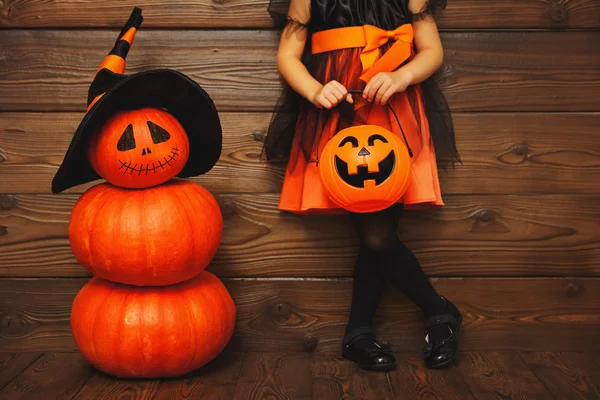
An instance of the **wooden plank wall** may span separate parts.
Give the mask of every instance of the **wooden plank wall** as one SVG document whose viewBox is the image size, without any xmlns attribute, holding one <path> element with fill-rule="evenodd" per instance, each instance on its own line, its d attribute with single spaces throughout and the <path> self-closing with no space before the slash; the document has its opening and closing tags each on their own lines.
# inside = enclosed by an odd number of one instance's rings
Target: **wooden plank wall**
<svg viewBox="0 0 600 400">
<path fill-rule="evenodd" d="M 279 213 L 276 208 L 283 172 L 282 165 L 267 165 L 258 158 L 272 109 L 281 87 L 275 65 L 277 38 L 263 0 L 102 1 L 69 1 L 5 0 L 0 3 L 0 351 L 75 351 L 69 328 L 70 305 L 77 291 L 90 276 L 74 259 L 67 238 L 68 217 L 75 200 L 89 185 L 75 188 L 62 195 L 50 195 L 50 183 L 84 111 L 87 90 L 98 65 L 134 5 L 143 7 L 145 20 L 129 56 L 128 73 L 159 67 L 176 68 L 198 81 L 215 100 L 224 124 L 224 152 L 217 166 L 208 174 L 195 180 L 216 194 L 225 218 L 224 242 L 210 270 L 223 278 L 238 305 L 239 325 L 231 345 L 238 350 L 337 350 L 349 305 L 352 268 L 357 241 L 345 217 L 301 217 Z M 441 210 L 408 213 L 399 234 L 417 254 L 439 290 L 465 309 L 464 349 L 500 348 L 582 350 L 600 347 L 600 118 L 600 6 L 597 0 L 507 0 L 499 2 L 452 0 L 438 20 L 447 55 L 438 79 L 452 107 L 464 166 L 440 174 L 447 207 Z M 420 317 L 415 307 L 391 289 L 377 318 L 382 337 L 398 349 L 417 351 L 422 342 Z"/>
</svg>

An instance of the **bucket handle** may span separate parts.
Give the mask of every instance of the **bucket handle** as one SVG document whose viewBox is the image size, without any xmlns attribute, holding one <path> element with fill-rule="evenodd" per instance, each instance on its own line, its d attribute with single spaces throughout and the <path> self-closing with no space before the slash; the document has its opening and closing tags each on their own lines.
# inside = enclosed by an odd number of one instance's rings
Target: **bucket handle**
<svg viewBox="0 0 600 400">
<path fill-rule="evenodd" d="M 390 110 L 394 116 L 402 134 L 403 139 L 406 145 L 409 155 L 412 159 L 413 153 L 410 147 L 406 137 L 405 133 L 398 117 L 395 111 L 392 106 L 388 103 L 386 103 L 386 105 Z M 363 91 L 359 90 L 348 90 L 347 92 L 351 94 L 363 94 Z"/>
</svg>

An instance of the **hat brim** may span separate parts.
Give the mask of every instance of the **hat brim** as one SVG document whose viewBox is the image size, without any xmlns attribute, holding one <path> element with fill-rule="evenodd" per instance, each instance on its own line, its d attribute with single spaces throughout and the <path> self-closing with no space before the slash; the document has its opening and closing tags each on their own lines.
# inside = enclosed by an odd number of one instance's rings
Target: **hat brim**
<svg viewBox="0 0 600 400">
<path fill-rule="evenodd" d="M 52 182 L 52 193 L 59 193 L 72 187 L 102 178 L 92 168 L 87 159 L 87 147 L 92 133 L 118 111 L 137 109 L 147 107 L 163 108 L 177 119 L 188 135 L 190 146 L 190 156 L 185 166 L 177 176 L 183 178 L 201 175 L 209 171 L 219 159 L 222 148 L 222 129 L 217 110 L 211 98 L 197 83 L 186 76 L 174 70 L 163 69 L 142 72 L 128 76 L 99 99 L 84 117 L 74 135 L 63 161 Z"/>
</svg>

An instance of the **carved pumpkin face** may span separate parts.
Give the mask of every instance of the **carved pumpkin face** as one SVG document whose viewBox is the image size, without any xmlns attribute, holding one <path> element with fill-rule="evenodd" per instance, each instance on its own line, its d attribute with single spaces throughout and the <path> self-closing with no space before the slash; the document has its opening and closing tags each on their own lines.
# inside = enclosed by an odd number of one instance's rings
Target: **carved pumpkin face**
<svg viewBox="0 0 600 400">
<path fill-rule="evenodd" d="M 119 112 L 113 116 L 102 126 L 92 136 L 88 150 L 88 158 L 93 169 L 103 178 L 114 185 L 126 188 L 146 188 L 161 184 L 171 179 L 181 172 L 186 163 L 189 156 L 189 139 L 181 124 L 171 115 L 166 111 L 154 108 L 146 108 L 135 110 Z"/>
<path fill-rule="evenodd" d="M 406 190 L 410 181 L 411 160 L 405 145 L 400 138 L 382 127 L 370 125 L 364 125 L 347 128 L 337 133 L 326 145 L 320 157 L 319 169 L 322 183 L 326 193 L 336 204 L 349 211 L 358 212 L 371 212 L 383 210 L 399 201 Z"/>
</svg>

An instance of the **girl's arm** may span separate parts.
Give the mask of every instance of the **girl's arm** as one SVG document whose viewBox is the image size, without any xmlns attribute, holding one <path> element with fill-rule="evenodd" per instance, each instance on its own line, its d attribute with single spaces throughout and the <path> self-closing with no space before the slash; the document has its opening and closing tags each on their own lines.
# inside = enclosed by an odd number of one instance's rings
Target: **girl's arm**
<svg viewBox="0 0 600 400">
<path fill-rule="evenodd" d="M 307 32 L 306 28 L 299 29 L 295 26 L 287 24 L 282 34 L 277 55 L 277 66 L 280 73 L 292 89 L 318 107 L 332 108 L 346 97 L 348 101 L 353 102 L 345 87 L 334 80 L 323 85 L 312 76 L 301 61 L 307 38 Z M 310 19 L 310 0 L 291 0 L 288 16 L 293 20 L 307 24 Z"/>
<path fill-rule="evenodd" d="M 409 85 L 417 84 L 423 82 L 436 72 L 442 66 L 443 60 L 443 49 L 438 30 L 434 18 L 430 15 L 426 15 L 425 17 L 413 22 L 414 37 L 414 41 L 417 52 L 413 60 L 402 68 L 404 73 L 410 75 Z M 409 10 L 414 14 L 425 11 L 428 6 L 427 0 L 409 0 Z"/>
<path fill-rule="evenodd" d="M 443 50 L 438 30 L 435 21 L 431 15 L 426 16 L 413 22 L 414 41 L 417 53 L 411 61 L 396 71 L 379 73 L 372 78 L 365 87 L 364 96 L 370 101 L 374 101 L 379 104 L 385 104 L 394 93 L 404 91 L 408 86 L 421 83 L 432 75 L 443 65 Z M 414 14 L 424 11 L 428 5 L 426 0 L 409 0 L 409 10 Z"/>
</svg>

